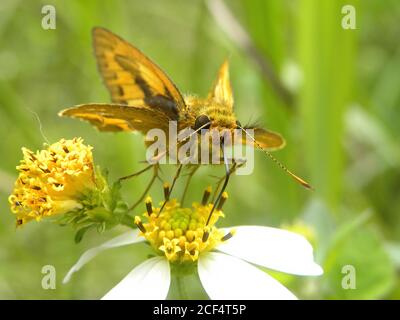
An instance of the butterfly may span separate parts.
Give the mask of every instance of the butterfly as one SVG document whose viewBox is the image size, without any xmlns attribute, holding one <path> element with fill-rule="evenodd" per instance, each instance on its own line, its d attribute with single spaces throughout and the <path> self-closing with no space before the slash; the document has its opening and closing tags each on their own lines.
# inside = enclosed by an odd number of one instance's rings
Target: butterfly
<svg viewBox="0 0 400 320">
<path fill-rule="evenodd" d="M 229 77 L 229 65 L 227 61 L 223 62 L 218 72 L 217 77 L 206 98 L 202 99 L 191 95 L 184 96 L 167 75 L 152 61 L 138 49 L 113 33 L 104 28 L 96 27 L 93 31 L 93 45 L 98 67 L 104 83 L 110 93 L 112 103 L 93 103 L 78 105 L 61 111 L 59 115 L 85 120 L 89 122 L 101 131 L 138 131 L 145 135 L 150 130 L 156 128 L 169 132 L 169 121 L 177 121 L 178 130 L 185 128 L 192 128 L 196 131 L 202 129 L 233 130 L 239 128 L 243 130 L 252 129 L 253 135 L 244 142 L 264 151 L 282 168 L 297 181 L 306 187 L 310 187 L 307 182 L 296 176 L 274 158 L 269 152 L 283 148 L 285 144 L 283 137 L 278 133 L 254 126 L 242 126 L 235 115 L 233 95 Z M 155 173 L 144 193 L 149 190 L 157 175 L 157 165 L 153 165 Z M 131 177 L 148 170 L 150 166 L 140 172 L 126 177 Z M 177 171 L 171 189 L 179 175 Z M 229 169 L 224 180 L 229 179 Z M 196 165 L 189 177 L 197 170 Z"/>
</svg>

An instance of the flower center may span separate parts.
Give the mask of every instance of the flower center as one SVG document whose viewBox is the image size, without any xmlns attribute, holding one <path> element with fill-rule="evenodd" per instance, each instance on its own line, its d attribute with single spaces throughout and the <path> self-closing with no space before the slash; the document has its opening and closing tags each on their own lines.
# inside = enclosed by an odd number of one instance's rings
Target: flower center
<svg viewBox="0 0 400 320">
<path fill-rule="evenodd" d="M 196 261 L 201 253 L 211 250 L 222 241 L 224 241 L 224 234 L 214 226 L 220 217 L 224 216 L 222 210 L 222 205 L 228 197 L 227 193 L 223 193 L 220 201 L 213 213 L 208 224 L 207 221 L 213 206 L 213 203 L 207 203 L 211 192 L 211 188 L 207 188 L 203 197 L 202 203 L 193 203 L 191 208 L 182 208 L 176 199 L 167 200 L 161 213 L 159 207 L 153 208 L 150 196 L 145 200 L 147 212 L 143 214 L 145 222 L 138 216 L 135 217 L 135 222 L 142 234 L 158 252 L 165 255 L 168 260 L 172 262 L 177 262 Z"/>
</svg>

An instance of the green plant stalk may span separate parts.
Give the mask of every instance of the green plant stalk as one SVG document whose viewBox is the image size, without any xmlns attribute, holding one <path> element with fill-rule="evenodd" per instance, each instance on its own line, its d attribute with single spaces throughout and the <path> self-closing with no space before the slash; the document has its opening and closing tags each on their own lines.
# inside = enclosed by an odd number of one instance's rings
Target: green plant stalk
<svg viewBox="0 0 400 320">
<path fill-rule="evenodd" d="M 134 218 L 128 214 L 124 214 L 121 219 L 120 224 L 131 228 L 134 229 L 138 228 L 134 222 Z"/>
</svg>

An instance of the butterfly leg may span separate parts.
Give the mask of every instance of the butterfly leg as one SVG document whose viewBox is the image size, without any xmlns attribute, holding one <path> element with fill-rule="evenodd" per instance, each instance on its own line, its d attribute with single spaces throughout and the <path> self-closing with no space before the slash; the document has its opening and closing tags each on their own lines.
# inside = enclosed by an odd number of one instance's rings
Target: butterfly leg
<svg viewBox="0 0 400 320">
<path fill-rule="evenodd" d="M 225 178 L 226 175 L 222 176 L 223 177 L 211 176 L 218 179 L 215 190 L 211 199 L 211 202 L 214 202 L 215 199 L 218 194 L 219 189 L 220 189 L 223 182 L 224 182 Z M 231 175 L 236 172 L 236 170 L 240 168 L 245 165 L 246 161 L 244 161 L 238 162 L 233 159 L 232 160 L 233 163 L 229 171 L 231 172 L 229 174 Z"/>
<path fill-rule="evenodd" d="M 143 173 L 147 171 L 153 167 L 154 165 L 155 164 L 151 164 L 147 166 L 143 169 L 132 174 L 119 178 L 119 181 L 122 181 L 127 180 L 134 177 L 138 176 Z"/>
<path fill-rule="evenodd" d="M 237 164 L 235 163 L 233 163 L 229 170 L 229 173 L 226 173 L 224 176 L 220 177 L 213 177 L 218 178 L 218 182 L 216 183 L 216 187 L 213 193 L 213 195 L 211 199 L 211 202 L 214 202 L 217 196 L 220 192 L 219 191 L 221 187 L 221 186 L 225 180 L 227 175 L 231 175 L 235 172 L 237 168 Z"/>
<path fill-rule="evenodd" d="M 158 215 L 160 215 L 172 193 L 174 187 L 178 178 L 179 178 L 181 171 L 183 167 L 183 163 L 179 164 L 178 168 L 173 179 L 172 185 L 171 186 L 169 190 L 168 197 L 167 195 L 166 199 L 161 207 L 159 212 Z"/>
<path fill-rule="evenodd" d="M 153 164 L 152 164 L 149 166 L 154 168 L 153 175 L 145 190 L 142 194 L 140 198 L 129 208 L 129 211 L 131 211 L 135 209 L 140 203 L 142 203 L 144 199 L 148 193 L 156 179 L 158 178 L 159 164 L 157 163 Z M 144 168 L 147 169 L 148 167 Z"/>
<path fill-rule="evenodd" d="M 181 198 L 181 205 L 183 205 L 185 198 L 186 195 L 188 190 L 189 185 L 193 176 L 198 169 L 199 169 L 200 165 L 194 165 L 194 166 L 191 170 L 188 175 L 182 197 Z"/>
<path fill-rule="evenodd" d="M 226 169 L 226 173 L 223 179 L 220 180 L 217 186 L 217 188 L 214 194 L 214 199 L 216 194 L 218 194 L 217 198 L 215 200 L 213 199 L 213 206 L 209 214 L 206 224 L 206 227 L 209 223 L 213 213 L 219 202 L 227 186 L 231 175 L 236 169 L 236 163 L 233 163 L 231 167 L 227 166 Z M 218 192 L 219 189 L 222 182 L 223 182 L 221 190 Z M 203 240 L 206 241 L 206 240 L 207 239 Z"/>
<path fill-rule="evenodd" d="M 233 160 L 232 168 L 230 167 L 224 148 L 224 141 L 222 138 L 221 143 L 221 150 L 223 158 L 223 162 L 225 167 L 225 177 L 222 186 L 221 190 L 220 190 L 218 195 L 209 214 L 206 224 L 207 227 L 209 223 L 213 213 L 221 198 L 228 184 L 229 180 L 230 177 L 233 171 L 232 169 L 233 168 L 236 167 L 236 162 Z M 203 235 L 203 241 L 205 242 L 208 238 L 209 234 L 206 231 Z"/>
</svg>

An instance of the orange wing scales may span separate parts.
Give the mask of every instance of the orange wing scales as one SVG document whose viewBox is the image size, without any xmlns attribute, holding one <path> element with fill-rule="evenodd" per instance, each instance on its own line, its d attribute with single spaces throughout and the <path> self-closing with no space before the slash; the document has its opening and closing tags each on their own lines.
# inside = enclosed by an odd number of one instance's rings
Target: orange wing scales
<svg viewBox="0 0 400 320">
<path fill-rule="evenodd" d="M 232 113 L 234 103 L 232 90 L 229 78 L 229 64 L 226 59 L 221 66 L 218 72 L 217 78 L 214 83 L 208 95 L 208 99 L 213 99 L 220 103 Z"/>
<path fill-rule="evenodd" d="M 285 147 L 286 143 L 285 139 L 279 134 L 275 132 L 267 130 L 260 128 L 250 128 L 248 127 L 244 129 L 253 129 L 254 131 L 254 137 L 253 137 L 259 146 L 266 150 L 271 151 L 279 150 Z M 245 135 L 244 135 L 242 140 L 244 145 L 247 142 L 248 145 L 254 145 L 254 141 L 248 139 L 247 140 Z"/>
<path fill-rule="evenodd" d="M 167 131 L 168 129 L 168 117 L 162 112 L 158 110 L 140 106 L 132 106 L 112 104 L 94 104 L 88 104 L 80 105 L 64 110 L 59 113 L 60 116 L 67 116 L 83 120 L 88 121 L 95 126 L 101 131 L 132 131 L 136 130 L 146 134 L 150 129 L 157 128 Z"/>
<path fill-rule="evenodd" d="M 94 28 L 93 33 L 93 42 L 95 54 L 98 62 L 98 67 L 106 86 L 109 90 L 113 102 L 130 105 L 138 99 L 141 99 L 151 107 L 155 107 L 159 109 L 166 108 L 165 111 L 171 119 L 177 120 L 179 116 L 180 111 L 186 108 L 183 98 L 178 89 L 163 71 L 159 67 L 136 48 L 108 30 L 101 28 Z"/>
</svg>

